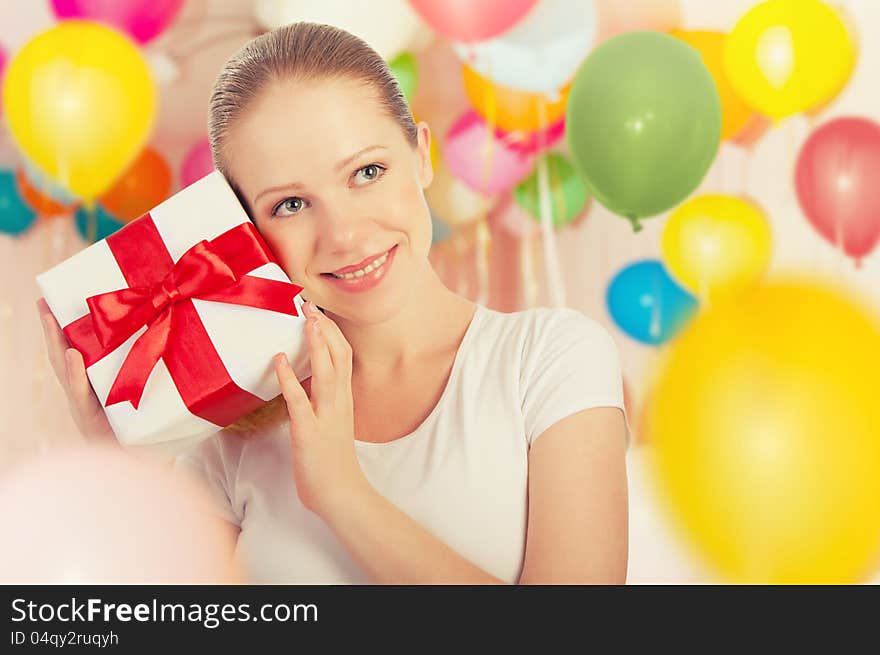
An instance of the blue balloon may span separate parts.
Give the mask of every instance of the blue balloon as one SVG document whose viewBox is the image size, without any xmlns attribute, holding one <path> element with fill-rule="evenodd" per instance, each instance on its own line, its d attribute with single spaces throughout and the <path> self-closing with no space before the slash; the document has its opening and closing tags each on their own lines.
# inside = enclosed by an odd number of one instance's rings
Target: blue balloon
<svg viewBox="0 0 880 655">
<path fill-rule="evenodd" d="M 27 159 L 22 158 L 22 166 L 26 177 L 32 186 L 42 194 L 64 205 L 71 205 L 77 202 L 77 198 L 62 186 L 55 182 Z"/>
<path fill-rule="evenodd" d="M 78 232 L 86 241 L 95 242 L 104 239 L 121 228 L 124 224 L 111 215 L 99 205 L 95 204 L 94 209 L 91 211 L 84 206 L 80 206 L 75 214 L 74 221 Z"/>
<path fill-rule="evenodd" d="M 27 231 L 36 220 L 37 215 L 24 201 L 19 194 L 14 170 L 2 170 L 0 174 L 0 232 L 15 235 L 20 235 Z"/>
<path fill-rule="evenodd" d="M 673 337 L 687 322 L 696 310 L 698 305 L 697 300 L 670 277 L 662 263 L 657 260 L 643 260 L 627 266 L 617 273 L 607 289 L 606 300 L 609 313 L 619 328 L 632 338 L 649 345 L 659 345 Z"/>
</svg>

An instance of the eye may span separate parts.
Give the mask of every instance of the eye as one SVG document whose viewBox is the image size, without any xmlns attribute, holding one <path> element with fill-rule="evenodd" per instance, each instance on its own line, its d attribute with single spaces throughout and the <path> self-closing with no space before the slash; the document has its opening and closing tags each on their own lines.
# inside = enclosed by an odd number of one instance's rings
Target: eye
<svg viewBox="0 0 880 655">
<path fill-rule="evenodd" d="M 308 205 L 305 200 L 299 197 L 291 197 L 286 199 L 274 207 L 271 213 L 272 216 L 289 216 L 298 213 Z M 290 212 L 286 214 L 278 214 L 279 210 L 283 208 Z"/>
<path fill-rule="evenodd" d="M 370 164 L 357 170 L 354 176 L 356 185 L 361 186 L 377 179 L 383 175 L 386 169 L 386 168 L 378 164 Z M 364 181 L 358 182 L 359 179 Z"/>
</svg>

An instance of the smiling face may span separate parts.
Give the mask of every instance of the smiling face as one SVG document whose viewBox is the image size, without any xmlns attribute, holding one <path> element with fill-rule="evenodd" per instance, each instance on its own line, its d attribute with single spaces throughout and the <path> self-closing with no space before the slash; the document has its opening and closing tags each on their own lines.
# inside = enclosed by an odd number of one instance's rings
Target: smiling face
<svg viewBox="0 0 880 655">
<path fill-rule="evenodd" d="M 365 324 L 386 320 L 406 304 L 430 265 L 427 258 L 431 243 L 431 216 L 422 191 L 432 179 L 429 151 L 430 134 L 426 125 L 419 125 L 418 145 L 413 148 L 401 126 L 384 109 L 375 91 L 367 84 L 344 78 L 327 80 L 278 82 L 266 89 L 230 130 L 223 157 L 256 225 L 290 279 L 304 288 L 305 297 L 340 317 Z M 330 274 L 348 268 L 367 268 L 366 274 L 342 279 Z M 379 257 L 377 268 L 371 263 Z"/>
</svg>

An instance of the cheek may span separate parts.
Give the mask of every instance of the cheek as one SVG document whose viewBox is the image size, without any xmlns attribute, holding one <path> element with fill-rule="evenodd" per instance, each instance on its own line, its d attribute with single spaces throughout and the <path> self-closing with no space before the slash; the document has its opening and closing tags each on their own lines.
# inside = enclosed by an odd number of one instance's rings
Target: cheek
<svg viewBox="0 0 880 655">
<path fill-rule="evenodd" d="M 281 267 L 293 282 L 302 281 L 305 277 L 304 270 L 309 250 L 309 238 L 304 229 L 293 229 L 292 224 L 282 224 L 280 220 L 277 224 L 261 225 L 260 232 Z"/>
</svg>

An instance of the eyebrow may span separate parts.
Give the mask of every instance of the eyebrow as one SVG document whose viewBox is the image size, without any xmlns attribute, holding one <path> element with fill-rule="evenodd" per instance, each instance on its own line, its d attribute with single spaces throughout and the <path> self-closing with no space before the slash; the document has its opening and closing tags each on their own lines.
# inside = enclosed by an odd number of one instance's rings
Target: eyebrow
<svg viewBox="0 0 880 655">
<path fill-rule="evenodd" d="M 384 146 L 378 145 L 373 145 L 364 148 L 336 164 L 334 170 L 337 172 L 349 165 L 353 161 L 370 152 L 377 150 L 388 149 Z M 295 182 L 268 188 L 262 191 L 255 196 L 252 202 L 255 206 L 262 196 L 269 193 L 287 190 L 292 190 L 303 189 L 305 185 Z"/>
</svg>

